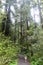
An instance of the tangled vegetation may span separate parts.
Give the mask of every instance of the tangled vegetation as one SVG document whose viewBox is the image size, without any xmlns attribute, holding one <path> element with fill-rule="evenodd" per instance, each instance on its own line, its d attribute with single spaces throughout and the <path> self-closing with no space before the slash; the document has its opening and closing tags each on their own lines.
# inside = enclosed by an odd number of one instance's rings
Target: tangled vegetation
<svg viewBox="0 0 43 65">
<path fill-rule="evenodd" d="M 18 61 L 18 55 L 21 54 L 25 56 L 27 56 L 28 60 L 30 61 L 31 65 L 43 65 L 43 12 L 41 7 L 43 7 L 43 1 L 41 0 L 39 3 L 39 0 L 32 0 L 34 1 L 30 0 L 24 0 L 26 1 L 23 0 L 17 3 L 16 0 L 15 1 L 14 3 L 14 0 L 10 1 L 11 0 L 6 0 L 6 3 L 2 3 L 2 1 L 0 0 L 0 65 L 14 65 L 12 64 L 17 65 Z M 14 8 L 14 11 L 11 10 L 11 6 L 15 7 Z M 35 13 L 31 14 L 32 12 L 31 11 L 32 9 L 37 11 L 35 11 L 33 12 Z M 2 10 L 3 6 L 5 6 L 4 12 L 2 12 L 3 8 Z M 34 12 L 39 11 L 38 12 L 38 15 L 36 16 L 35 14 L 37 13 Z M 38 16 L 40 18 L 38 19 L 36 20 L 35 16 L 36 18 Z M 18 3 L 20 3 L 20 4 L 19 8 L 18 5 L 17 7 Z M 35 23 L 38 21 L 40 23 Z M 14 23 L 13 20 L 12 19 L 14 19 Z M 33 17 L 32 16 L 33 14 Z M 40 19 L 40 22 L 39 20 Z"/>
</svg>

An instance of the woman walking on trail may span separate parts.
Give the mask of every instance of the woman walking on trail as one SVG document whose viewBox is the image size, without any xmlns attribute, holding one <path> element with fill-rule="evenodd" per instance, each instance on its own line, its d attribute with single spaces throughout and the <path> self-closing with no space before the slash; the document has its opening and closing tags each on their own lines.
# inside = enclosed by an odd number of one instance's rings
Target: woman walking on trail
<svg viewBox="0 0 43 65">
<path fill-rule="evenodd" d="M 27 56 L 24 57 L 25 61 L 26 63 L 27 61 Z"/>
</svg>

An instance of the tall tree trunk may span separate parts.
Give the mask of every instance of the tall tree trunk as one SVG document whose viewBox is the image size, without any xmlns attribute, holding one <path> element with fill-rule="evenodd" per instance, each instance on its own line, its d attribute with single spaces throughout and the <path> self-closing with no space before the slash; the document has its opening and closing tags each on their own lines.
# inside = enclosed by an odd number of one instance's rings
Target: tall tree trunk
<svg viewBox="0 0 43 65">
<path fill-rule="evenodd" d="M 9 35 L 10 31 L 10 4 L 8 10 L 7 14 L 7 18 L 5 28 L 5 35 Z"/>
<path fill-rule="evenodd" d="M 38 6 L 40 18 L 41 24 L 42 22 L 42 16 L 41 11 L 40 4 L 39 0 L 37 0 L 38 4 Z"/>
</svg>

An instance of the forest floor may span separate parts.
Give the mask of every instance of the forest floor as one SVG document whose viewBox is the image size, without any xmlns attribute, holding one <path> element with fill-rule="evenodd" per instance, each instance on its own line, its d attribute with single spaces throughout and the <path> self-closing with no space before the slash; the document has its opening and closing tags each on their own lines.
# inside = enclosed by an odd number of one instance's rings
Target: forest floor
<svg viewBox="0 0 43 65">
<path fill-rule="evenodd" d="M 31 64 L 27 61 L 26 63 L 24 59 L 19 58 L 18 65 L 29 65 Z"/>
<path fill-rule="evenodd" d="M 20 56 L 18 61 L 18 65 L 30 65 L 29 61 L 27 60 L 25 63 L 25 59 L 21 56 Z"/>
</svg>

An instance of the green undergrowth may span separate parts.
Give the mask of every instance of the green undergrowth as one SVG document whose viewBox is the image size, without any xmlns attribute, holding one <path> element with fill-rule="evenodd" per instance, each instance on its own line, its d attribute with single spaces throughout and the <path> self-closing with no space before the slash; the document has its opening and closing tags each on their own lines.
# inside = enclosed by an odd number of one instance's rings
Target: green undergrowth
<svg viewBox="0 0 43 65">
<path fill-rule="evenodd" d="M 41 44 L 34 45 L 33 48 L 34 55 L 33 56 L 31 59 L 31 65 L 43 65 L 43 43 L 39 43 Z"/>
<path fill-rule="evenodd" d="M 8 65 L 8 64 L 10 65 L 13 65 L 13 64 L 16 65 L 17 62 L 16 61 L 17 59 L 18 50 L 20 49 L 18 47 L 17 45 L 16 46 L 14 42 L 10 40 L 10 37 L 6 37 L 6 36 L 4 36 L 4 34 L 0 33 L 0 65 L 6 65 L 7 64 Z M 15 61 L 15 63 L 13 63 L 13 61 Z M 10 62 L 11 64 L 9 64 Z M 12 63 L 11 62 L 12 62 Z"/>
<path fill-rule="evenodd" d="M 18 59 L 16 59 L 16 60 L 8 64 L 11 65 L 17 65 L 18 63 Z"/>
</svg>

